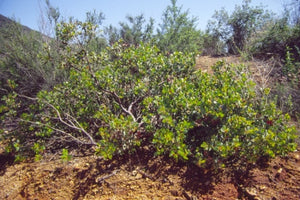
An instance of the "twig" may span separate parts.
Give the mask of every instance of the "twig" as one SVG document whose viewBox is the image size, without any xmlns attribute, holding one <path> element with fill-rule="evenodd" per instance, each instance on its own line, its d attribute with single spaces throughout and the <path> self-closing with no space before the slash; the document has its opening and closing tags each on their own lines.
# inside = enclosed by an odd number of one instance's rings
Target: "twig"
<svg viewBox="0 0 300 200">
<path fill-rule="evenodd" d="M 97 144 L 86 143 L 82 142 L 82 141 L 75 137 L 71 134 L 64 131 L 51 126 L 46 124 L 38 123 L 40 122 L 35 122 L 27 120 L 20 119 L 20 121 L 33 124 L 39 126 L 44 126 L 56 131 L 64 134 L 70 137 L 75 141 L 80 144 L 87 145 L 95 145 Z"/>
<path fill-rule="evenodd" d="M 104 92 L 113 96 L 116 102 L 126 114 L 130 115 L 134 121 L 135 122 L 139 121 L 138 120 L 137 116 L 136 118 L 135 116 L 132 112 L 132 110 L 133 106 L 143 98 L 143 96 L 138 98 L 134 101 L 130 103 L 130 106 L 129 104 L 128 109 L 123 106 L 125 105 L 123 105 L 120 97 L 114 92 L 109 91 L 104 89 L 100 89 Z"/>
<path fill-rule="evenodd" d="M 66 115 L 73 119 L 78 126 L 79 126 L 79 130 L 83 132 L 90 140 L 93 144 L 97 144 L 96 143 L 90 134 L 86 131 L 84 129 L 76 119 L 77 118 L 75 118 L 72 116 L 66 113 Z M 77 127 L 72 123 L 74 126 L 75 127 L 78 129 L 78 127 Z"/>
<path fill-rule="evenodd" d="M 33 101 L 37 101 L 38 99 L 39 98 L 34 98 L 24 95 L 16 93 L 18 96 L 28 99 Z"/>
<path fill-rule="evenodd" d="M 51 107 L 56 112 L 58 117 L 60 121 L 61 122 L 67 126 L 71 128 L 75 129 L 79 131 L 82 131 L 89 139 L 92 145 L 97 145 L 97 144 L 89 133 L 85 130 L 84 129 L 76 119 L 72 116 L 68 114 L 65 114 L 69 117 L 78 125 L 76 126 L 72 121 L 68 120 L 68 122 L 64 121 L 62 118 L 60 113 L 53 105 L 46 101 L 42 101 Z M 66 132 L 59 129 L 57 129 L 48 125 L 44 124 L 41 124 L 59 132 L 66 134 L 71 137 L 78 142 L 82 144 L 86 144 L 84 143 L 69 133 L 66 133 Z M 21 94 L 17 94 L 18 96 L 29 99 L 30 100 L 37 101 L 38 99 L 39 98 L 34 98 L 26 96 Z M 42 125 L 39 123 L 32 122 L 30 121 L 26 121 L 30 123 L 34 123 L 37 125 Z M 24 121 L 23 119 L 22 121 Z"/>
<path fill-rule="evenodd" d="M 51 104 L 47 102 L 44 102 L 47 104 L 56 111 L 57 114 L 60 121 L 67 126 L 74 129 L 81 131 L 88 137 L 91 142 L 91 144 L 95 145 L 97 144 L 89 133 L 87 133 L 75 118 L 69 115 L 67 116 L 70 116 L 80 127 L 75 126 L 72 122 L 71 124 L 64 121 L 61 116 L 60 112 Z"/>
<path fill-rule="evenodd" d="M 149 180 L 154 180 L 154 178 L 148 174 L 139 169 L 135 169 L 141 174 L 143 175 L 141 176 L 151 179 Z"/>
<path fill-rule="evenodd" d="M 103 183 L 101 182 L 105 181 L 105 179 L 107 179 L 117 174 L 117 172 L 121 171 L 119 170 L 115 170 L 110 174 L 97 179 L 96 182 L 97 183 Z"/>
</svg>

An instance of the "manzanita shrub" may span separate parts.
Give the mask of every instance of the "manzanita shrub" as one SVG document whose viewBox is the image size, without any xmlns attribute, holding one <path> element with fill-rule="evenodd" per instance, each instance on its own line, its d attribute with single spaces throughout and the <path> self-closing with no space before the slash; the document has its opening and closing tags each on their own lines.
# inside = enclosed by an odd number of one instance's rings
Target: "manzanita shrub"
<svg viewBox="0 0 300 200">
<path fill-rule="evenodd" d="M 20 115 L 19 121 L 20 125 L 28 126 L 28 132 L 34 132 L 40 143 L 50 149 L 56 146 L 63 147 L 72 143 L 79 145 L 90 146 L 94 148 L 97 153 L 106 158 L 112 158 L 113 155 L 132 151 L 143 142 L 148 142 L 152 139 L 145 132 L 145 123 L 148 110 L 143 102 L 151 96 L 158 96 L 163 86 L 172 79 L 184 77 L 192 72 L 195 60 L 193 55 L 178 53 L 166 56 L 159 52 L 158 48 L 148 45 L 141 44 L 139 47 L 126 47 L 120 42 L 102 52 L 101 54 L 97 55 L 93 52 L 87 52 L 82 49 L 73 52 L 69 50 L 74 44 L 65 47 L 67 53 L 62 54 L 62 59 L 61 66 L 70 72 L 68 81 L 56 86 L 50 91 L 42 91 L 38 93 L 37 98 L 29 98 L 33 102 L 28 111 Z M 14 110 L 14 105 L 7 101 L 7 110 Z M 49 143 L 54 146 L 47 146 L 43 143 Z"/>
<path fill-rule="evenodd" d="M 170 156 L 176 159 L 191 160 L 200 166 L 205 165 L 223 166 L 227 163 L 252 163 L 263 157 L 267 157 L 272 158 L 276 155 L 284 155 L 290 151 L 295 150 L 296 146 L 294 142 L 295 136 L 295 128 L 289 125 L 289 116 L 284 114 L 276 108 L 275 103 L 268 99 L 269 89 L 263 90 L 263 96 L 258 96 L 255 92 L 253 83 L 247 76 L 243 69 L 244 66 L 227 65 L 223 62 L 219 62 L 213 67 L 214 73 L 209 75 L 200 71 L 196 72 L 188 77 L 175 79 L 170 85 L 164 85 L 161 95 L 154 97 L 150 104 L 155 107 L 155 113 L 160 117 L 159 124 L 154 125 L 153 131 L 154 133 L 153 143 L 156 147 L 158 154 L 166 153 Z"/>
<path fill-rule="evenodd" d="M 6 140 L 11 140 L 10 147 L 18 146 L 18 152 L 22 146 L 30 146 L 37 159 L 41 158 L 38 154 L 59 148 L 63 150 L 62 155 L 68 155 L 67 147 L 83 146 L 87 149 L 91 149 L 99 155 L 107 159 L 112 159 L 114 155 L 132 153 L 143 145 L 152 146 L 157 155 L 167 155 L 177 160 L 194 162 L 200 166 L 210 165 L 221 166 L 230 162 L 253 162 L 262 157 L 273 157 L 277 155 L 283 155 L 296 149 L 295 138 L 295 128 L 289 125 L 289 117 L 276 108 L 276 104 L 268 99 L 269 89 L 264 90 L 262 96 L 256 94 L 254 87 L 242 65 L 238 66 L 230 65 L 220 62 L 213 67 L 214 73 L 208 74 L 195 69 L 195 55 L 176 52 L 166 55 L 155 47 L 147 44 L 129 47 L 120 41 L 98 54 L 86 50 L 83 45 L 76 47 L 74 38 L 82 34 L 75 31 L 70 35 L 68 31 L 62 31 L 60 37 L 65 38 L 63 34 L 68 34 L 68 40 L 64 42 L 61 52 L 60 67 L 65 69 L 69 73 L 68 80 L 48 91 L 40 91 L 36 98 L 27 98 L 33 103 L 26 109 L 20 110 L 17 97 L 22 98 L 17 94 L 9 95 L 1 99 L 7 103 L 2 109 L 6 120 L 18 119 L 18 129 L 4 130 Z M 13 147 L 8 149 L 13 152 Z"/>
</svg>

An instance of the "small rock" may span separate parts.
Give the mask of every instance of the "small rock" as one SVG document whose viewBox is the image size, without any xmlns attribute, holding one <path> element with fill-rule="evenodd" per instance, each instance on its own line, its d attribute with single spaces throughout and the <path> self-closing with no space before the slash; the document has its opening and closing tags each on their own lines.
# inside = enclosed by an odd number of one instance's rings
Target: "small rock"
<svg viewBox="0 0 300 200">
<path fill-rule="evenodd" d="M 165 200 L 174 200 L 174 198 L 170 196 L 166 196 L 161 199 Z"/>
<path fill-rule="evenodd" d="M 299 161 L 300 159 L 300 155 L 298 154 L 293 154 L 293 158 L 297 161 Z"/>
<path fill-rule="evenodd" d="M 91 191 L 95 194 L 97 194 L 99 192 L 98 188 L 95 188 Z"/>
<path fill-rule="evenodd" d="M 133 170 L 132 172 L 132 176 L 136 176 L 138 173 L 138 171 L 137 170 Z"/>
<path fill-rule="evenodd" d="M 252 198 L 258 197 L 257 196 L 257 192 L 255 188 L 246 188 L 245 191 L 247 195 L 248 196 Z"/>
<path fill-rule="evenodd" d="M 179 194 L 178 190 L 172 189 L 174 190 L 170 190 L 170 193 L 174 196 L 179 196 Z"/>
<path fill-rule="evenodd" d="M 266 186 L 265 185 L 261 185 L 258 187 L 260 191 L 264 191 L 266 188 Z"/>
<path fill-rule="evenodd" d="M 281 174 L 279 173 L 282 173 L 282 170 L 284 169 L 280 168 L 279 168 L 277 172 L 277 173 Z"/>
<path fill-rule="evenodd" d="M 208 181 L 207 181 L 203 184 L 206 186 L 207 186 L 212 182 Z"/>
<path fill-rule="evenodd" d="M 285 179 L 286 175 L 286 173 L 281 167 L 277 172 L 275 176 L 276 179 L 280 180 L 280 181 Z"/>
<path fill-rule="evenodd" d="M 143 175 L 139 173 L 137 173 L 135 177 L 137 178 L 135 179 L 139 179 L 143 178 Z"/>
<path fill-rule="evenodd" d="M 188 192 L 184 191 L 183 192 L 183 196 L 188 200 L 197 200 L 199 199 Z"/>
</svg>

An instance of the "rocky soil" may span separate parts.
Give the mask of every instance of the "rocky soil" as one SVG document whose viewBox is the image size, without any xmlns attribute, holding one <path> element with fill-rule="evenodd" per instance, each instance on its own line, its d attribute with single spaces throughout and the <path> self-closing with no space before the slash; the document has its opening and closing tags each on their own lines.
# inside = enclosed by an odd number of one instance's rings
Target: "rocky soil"
<svg viewBox="0 0 300 200">
<path fill-rule="evenodd" d="M 258 165 L 247 172 L 239 172 L 238 170 L 226 169 L 219 172 L 201 169 L 193 165 L 187 166 L 181 163 L 175 163 L 171 160 L 167 158 L 159 157 L 154 158 L 148 150 L 139 152 L 131 158 L 127 157 L 117 158 L 111 161 L 105 161 L 94 156 L 75 157 L 69 162 L 63 162 L 58 158 L 53 160 L 52 158 L 45 159 L 39 162 L 25 162 L 17 164 L 13 164 L 13 160 L 9 155 L 1 154 L 0 183 L 0 199 L 56 199 L 60 200 L 75 199 L 152 199 L 178 200 L 185 199 L 191 200 L 202 199 L 262 199 L 260 200 L 300 199 L 300 152 L 296 151 L 283 158 L 279 157 L 262 165 Z"/>
</svg>

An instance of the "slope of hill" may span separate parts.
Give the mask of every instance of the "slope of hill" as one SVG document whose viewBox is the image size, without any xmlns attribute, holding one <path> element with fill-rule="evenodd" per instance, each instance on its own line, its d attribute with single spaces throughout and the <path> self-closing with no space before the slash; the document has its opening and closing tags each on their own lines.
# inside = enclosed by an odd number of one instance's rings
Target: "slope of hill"
<svg viewBox="0 0 300 200">
<path fill-rule="evenodd" d="M 16 22 L 0 14 L 0 28 L 6 28 L 4 27 L 10 24 L 15 23 L 16 23 Z M 29 32 L 33 31 L 36 32 L 38 31 L 35 31 L 26 26 L 22 25 L 23 30 Z"/>
</svg>

